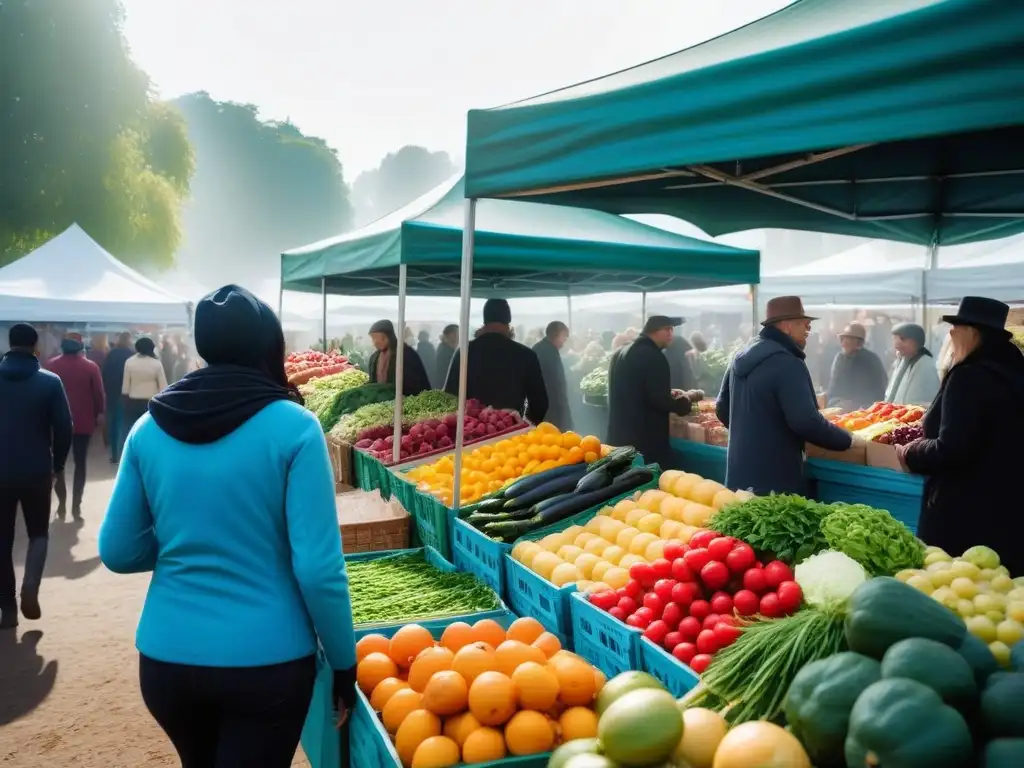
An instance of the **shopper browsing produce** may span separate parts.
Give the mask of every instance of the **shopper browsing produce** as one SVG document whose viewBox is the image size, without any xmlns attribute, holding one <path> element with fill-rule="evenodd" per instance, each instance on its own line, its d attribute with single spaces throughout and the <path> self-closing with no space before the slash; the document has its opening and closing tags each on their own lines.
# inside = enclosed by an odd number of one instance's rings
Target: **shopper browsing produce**
<svg viewBox="0 0 1024 768">
<path fill-rule="evenodd" d="M 373 324 L 369 332 L 375 351 L 371 356 L 367 364 L 367 370 L 371 383 L 388 384 L 396 384 L 396 374 L 398 342 L 394 327 L 390 320 L 383 319 Z M 429 380 L 421 359 L 411 345 L 404 343 L 403 376 L 403 384 L 402 389 L 405 396 L 415 395 L 430 388 Z"/>
<path fill-rule="evenodd" d="M 939 394 L 923 419 L 924 439 L 897 448 L 897 454 L 911 472 L 928 476 L 918 533 L 926 543 L 954 553 L 978 544 L 998 548 L 1010 572 L 1024 575 L 1024 517 L 1020 513 L 1019 475 L 1020 461 L 1019 435 L 1024 431 L 1024 357 L 1010 340 L 1011 335 L 1004 328 L 1010 307 L 1000 301 L 979 297 L 964 297 L 956 314 L 942 318 L 953 327 L 950 333 L 955 363 L 944 378 Z"/>
<path fill-rule="evenodd" d="M 568 397 L 565 364 L 562 357 L 562 350 L 569 338 L 569 327 L 559 321 L 553 321 L 546 327 L 545 336 L 532 347 L 539 360 L 547 393 L 549 406 L 545 419 L 563 431 L 572 430 L 572 420 Z"/>
<path fill-rule="evenodd" d="M 701 399 L 704 393 L 690 392 L 685 397 L 673 398 L 671 391 L 670 366 L 663 352 L 672 342 L 675 328 L 683 324 L 681 317 L 651 316 L 645 325 L 642 334 L 634 341 L 620 348 L 613 354 L 609 369 L 609 414 L 608 443 L 615 445 L 633 445 L 647 461 L 668 468 L 673 462 L 669 439 L 669 414 L 686 415 L 691 411 L 692 403 Z"/>
<path fill-rule="evenodd" d="M 893 327 L 893 345 L 897 354 L 897 362 L 884 398 L 887 402 L 899 405 L 930 405 L 939 389 L 939 379 L 935 361 L 931 353 L 925 345 L 925 330 L 915 323 L 903 323 Z"/>
<path fill-rule="evenodd" d="M 881 399 L 885 394 L 888 378 L 880 358 L 873 352 L 865 347 L 867 332 L 863 325 L 851 322 L 838 336 L 842 350 L 834 359 L 831 370 L 827 399 L 829 404 L 849 410 L 866 406 Z"/>
<path fill-rule="evenodd" d="M 819 413 L 811 378 L 806 366 L 804 349 L 813 318 L 807 316 L 798 296 L 774 298 L 768 302 L 766 319 L 759 335 L 747 349 L 738 353 L 730 365 L 723 382 L 716 410 L 719 419 L 729 430 L 726 485 L 734 489 L 749 489 L 760 496 L 774 492 L 799 494 L 804 492 L 804 444 L 809 443 L 840 452 L 851 447 L 854 438 L 847 432 L 828 423 Z"/>
</svg>

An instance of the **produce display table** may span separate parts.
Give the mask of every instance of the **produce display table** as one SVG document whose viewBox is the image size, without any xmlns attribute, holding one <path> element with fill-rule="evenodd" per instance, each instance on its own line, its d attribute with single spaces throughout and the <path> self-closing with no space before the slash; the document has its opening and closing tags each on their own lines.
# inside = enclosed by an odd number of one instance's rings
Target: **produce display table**
<svg viewBox="0 0 1024 768">
<path fill-rule="evenodd" d="M 674 438 L 670 440 L 671 447 L 679 456 L 679 467 L 684 470 L 724 484 L 726 473 L 727 447 L 712 445 Z"/>
<path fill-rule="evenodd" d="M 814 486 L 812 496 L 820 501 L 858 503 L 885 510 L 916 533 L 923 495 L 924 477 L 890 470 L 822 459 L 807 459 L 807 474 Z"/>
</svg>

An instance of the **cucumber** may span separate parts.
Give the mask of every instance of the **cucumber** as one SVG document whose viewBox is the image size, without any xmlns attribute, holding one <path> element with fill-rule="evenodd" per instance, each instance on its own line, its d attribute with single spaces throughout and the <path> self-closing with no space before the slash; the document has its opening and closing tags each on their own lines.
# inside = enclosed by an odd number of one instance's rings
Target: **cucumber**
<svg viewBox="0 0 1024 768">
<path fill-rule="evenodd" d="M 583 465 L 574 465 L 575 472 L 563 474 L 523 493 L 517 497 L 506 500 L 503 505 L 503 511 L 513 511 L 521 509 L 526 509 L 539 502 L 557 495 L 573 491 L 584 476 L 587 468 Z"/>
<path fill-rule="evenodd" d="M 576 464 L 560 467 L 556 467 L 547 471 L 522 478 L 509 485 L 503 489 L 503 498 L 508 499 L 516 498 L 530 490 L 559 477 L 579 472 L 583 464 Z"/>
<path fill-rule="evenodd" d="M 622 471 L 631 465 L 637 455 L 637 450 L 631 446 L 624 446 L 612 450 L 608 455 L 593 462 L 587 467 L 590 472 L 607 466 L 611 469 L 612 475 Z"/>
<path fill-rule="evenodd" d="M 613 478 L 610 465 L 606 465 L 602 467 L 588 472 L 579 480 L 575 487 L 575 491 L 583 493 L 600 489 L 611 484 Z"/>
</svg>

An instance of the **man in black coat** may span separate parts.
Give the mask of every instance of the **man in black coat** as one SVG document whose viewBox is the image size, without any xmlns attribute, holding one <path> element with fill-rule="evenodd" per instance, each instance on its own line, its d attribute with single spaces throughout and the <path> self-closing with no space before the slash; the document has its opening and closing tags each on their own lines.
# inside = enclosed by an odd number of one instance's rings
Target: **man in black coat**
<svg viewBox="0 0 1024 768">
<path fill-rule="evenodd" d="M 467 396 L 494 408 L 516 410 L 532 423 L 537 424 L 544 420 L 548 410 L 548 398 L 540 363 L 534 351 L 512 339 L 511 312 L 508 302 L 502 299 L 490 299 L 485 304 L 483 312 L 484 323 L 473 340 L 468 344 L 467 373 Z M 444 390 L 454 395 L 458 394 L 459 382 L 460 352 L 456 350 L 453 354 Z"/>
<path fill-rule="evenodd" d="M 675 328 L 682 324 L 683 319 L 678 317 L 652 316 L 646 323 L 642 333 L 636 340 L 621 347 L 613 354 L 609 367 L 609 414 L 608 443 L 614 446 L 633 446 L 641 453 L 645 461 L 659 463 L 664 469 L 672 466 L 672 453 L 670 445 L 669 416 L 672 412 L 683 417 L 691 411 L 692 402 L 700 399 L 701 393 L 689 391 L 684 397 L 674 398 L 672 394 L 669 363 L 663 353 L 672 341 Z"/>
<path fill-rule="evenodd" d="M 416 347 L 416 351 L 427 374 L 433 389 L 442 385 L 433 381 L 433 375 L 436 370 L 437 362 L 437 355 L 434 346 L 430 341 L 430 335 L 428 331 L 423 330 L 418 333 L 418 342 Z"/>
<path fill-rule="evenodd" d="M 446 382 L 452 358 L 459 345 L 459 326 L 455 324 L 449 324 L 443 329 L 437 349 L 436 358 L 435 376 L 432 380 L 435 388 L 442 389 Z"/>
<path fill-rule="evenodd" d="M 694 348 L 683 335 L 674 335 L 673 340 L 665 350 L 664 354 L 669 364 L 671 389 L 689 391 L 697 388 L 696 379 L 692 366 L 689 354 Z"/>
<path fill-rule="evenodd" d="M 386 319 L 378 321 L 371 326 L 369 333 L 375 349 L 367 364 L 367 372 L 370 377 L 370 383 L 396 384 L 396 375 L 398 341 L 392 322 Z M 402 393 L 405 397 L 415 395 L 431 388 L 426 371 L 418 353 L 406 342 L 404 348 Z"/>
<path fill-rule="evenodd" d="M 563 431 L 572 430 L 572 425 L 565 368 L 561 351 L 569 337 L 569 329 L 566 324 L 559 321 L 553 321 L 546 327 L 545 338 L 536 343 L 532 348 L 539 360 L 546 388 L 549 406 L 546 420 Z"/>
<path fill-rule="evenodd" d="M 840 407 L 846 412 L 868 407 L 884 398 L 889 378 L 879 356 L 865 347 L 867 332 L 863 325 L 851 322 L 838 336 L 843 351 L 836 355 L 832 364 L 827 397 L 829 406 Z"/>
</svg>

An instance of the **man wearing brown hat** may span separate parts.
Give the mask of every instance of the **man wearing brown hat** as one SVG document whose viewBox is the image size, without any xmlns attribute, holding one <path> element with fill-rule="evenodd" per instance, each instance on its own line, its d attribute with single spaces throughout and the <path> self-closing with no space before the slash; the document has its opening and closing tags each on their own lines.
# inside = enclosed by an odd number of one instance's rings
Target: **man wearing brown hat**
<svg viewBox="0 0 1024 768">
<path fill-rule="evenodd" d="M 827 399 L 829 405 L 849 411 L 867 407 L 884 398 L 888 381 L 884 365 L 878 355 L 865 347 L 867 332 L 864 326 L 858 323 L 849 323 L 839 335 L 842 350 L 833 360 L 829 381 Z"/>
<path fill-rule="evenodd" d="M 814 318 L 807 316 L 798 296 L 774 298 L 768 302 L 765 322 L 757 338 L 731 362 L 723 382 L 716 408 L 717 416 L 729 430 L 728 465 L 726 483 L 730 489 L 749 489 L 759 495 L 771 493 L 805 493 L 803 445 L 809 443 L 840 452 L 852 447 L 852 434 L 825 421 L 818 410 L 814 388 L 805 361 L 804 349 Z"/>
</svg>

